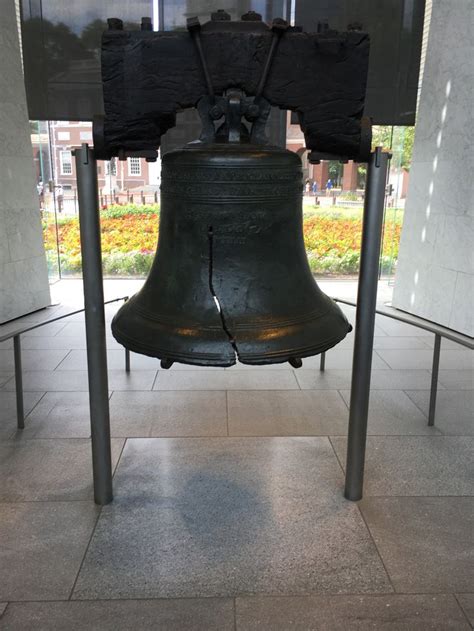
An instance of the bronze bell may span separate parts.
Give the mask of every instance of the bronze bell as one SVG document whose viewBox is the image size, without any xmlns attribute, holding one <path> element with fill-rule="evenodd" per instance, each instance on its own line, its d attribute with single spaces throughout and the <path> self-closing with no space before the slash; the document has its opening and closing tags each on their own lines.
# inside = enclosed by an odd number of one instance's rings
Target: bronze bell
<svg viewBox="0 0 474 631">
<path fill-rule="evenodd" d="M 238 362 L 255 365 L 288 362 L 295 366 L 301 365 L 301 359 L 328 350 L 345 337 L 352 328 L 340 308 L 319 289 L 310 270 L 305 251 L 302 226 L 302 165 L 299 157 L 293 152 L 250 142 L 231 142 L 191 143 L 184 148 L 164 155 L 162 165 L 161 206 L 158 250 L 150 273 L 142 289 L 118 310 L 112 324 L 113 335 L 119 342 L 132 351 L 160 358 L 165 368 L 176 362 L 212 366 L 230 366 Z"/>
</svg>

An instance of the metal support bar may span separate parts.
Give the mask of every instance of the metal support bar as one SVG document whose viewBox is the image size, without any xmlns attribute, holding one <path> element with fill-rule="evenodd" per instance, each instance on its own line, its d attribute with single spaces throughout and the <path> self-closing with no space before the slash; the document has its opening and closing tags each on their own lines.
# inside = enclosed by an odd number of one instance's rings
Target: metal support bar
<svg viewBox="0 0 474 631">
<path fill-rule="evenodd" d="M 325 371 L 325 364 L 326 356 L 326 352 L 322 352 L 320 356 L 320 372 Z"/>
<path fill-rule="evenodd" d="M 345 498 L 356 502 L 362 498 L 370 386 L 378 275 L 385 193 L 389 156 L 378 147 L 369 159 L 363 218 L 363 224 L 354 347 L 351 390 L 345 488 Z"/>
<path fill-rule="evenodd" d="M 94 494 L 95 502 L 100 505 L 108 504 L 113 499 L 109 407 L 104 302 L 100 234 L 100 226 L 96 161 L 93 152 L 87 144 L 82 144 L 81 148 L 75 150 L 80 227 L 87 350 L 90 416 L 91 427 Z"/>
<path fill-rule="evenodd" d="M 433 355 L 431 386 L 429 407 L 428 426 L 434 426 L 435 415 L 438 383 L 440 357 L 441 343 L 441 335 L 435 333 L 435 341 Z"/>
<path fill-rule="evenodd" d="M 125 348 L 125 369 L 126 373 L 130 373 L 130 353 L 129 349 Z"/>
<path fill-rule="evenodd" d="M 24 429 L 25 425 L 24 420 L 24 402 L 23 395 L 22 372 L 21 347 L 20 335 L 15 335 L 13 339 L 14 347 L 14 359 L 15 377 L 16 399 L 17 421 L 17 425 L 18 429 Z"/>
</svg>

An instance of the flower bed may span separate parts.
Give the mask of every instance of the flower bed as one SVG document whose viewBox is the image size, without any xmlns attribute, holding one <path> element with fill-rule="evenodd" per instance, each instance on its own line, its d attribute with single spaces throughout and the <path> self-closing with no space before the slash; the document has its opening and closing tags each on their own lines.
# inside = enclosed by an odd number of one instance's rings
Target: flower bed
<svg viewBox="0 0 474 631">
<path fill-rule="evenodd" d="M 159 206 L 136 206 L 110 207 L 101 213 L 103 269 L 106 276 L 144 276 L 148 273 L 156 251 L 158 235 Z M 359 265 L 359 253 L 362 223 L 360 218 L 335 209 L 329 214 L 325 214 L 320 211 L 310 211 L 304 215 L 304 238 L 309 261 L 312 271 L 316 274 L 344 275 L 357 273 Z M 81 268 L 79 225 L 77 217 L 59 219 L 58 226 L 58 238 L 62 274 L 80 274 Z M 382 265 L 387 266 L 397 257 L 401 226 L 401 220 L 396 221 L 386 221 Z M 45 245 L 51 264 L 57 259 L 56 248 L 56 230 L 54 224 L 45 222 L 43 226 Z"/>
</svg>

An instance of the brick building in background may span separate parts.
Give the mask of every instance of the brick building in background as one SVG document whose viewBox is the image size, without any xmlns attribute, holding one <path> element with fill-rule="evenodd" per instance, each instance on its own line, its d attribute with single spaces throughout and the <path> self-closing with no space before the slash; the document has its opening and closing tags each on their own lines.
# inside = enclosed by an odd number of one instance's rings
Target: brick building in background
<svg viewBox="0 0 474 631">
<path fill-rule="evenodd" d="M 42 181 L 46 183 L 53 180 L 57 190 L 62 189 L 65 198 L 74 196 L 76 189 L 75 169 L 73 149 L 85 142 L 92 144 L 92 126 L 91 122 L 51 121 L 48 126 L 45 122 L 31 124 L 31 138 L 38 182 Z M 123 203 L 132 197 L 138 201 L 143 191 L 154 199 L 159 190 L 161 162 L 149 163 L 143 158 L 128 158 L 125 162 L 115 158 L 110 161 L 98 161 L 98 180 L 100 196 L 109 204 L 115 196 Z M 352 161 L 342 165 L 336 161 L 323 161 L 315 166 L 308 162 L 304 137 L 299 125 L 291 124 L 289 115 L 286 133 L 286 145 L 288 149 L 298 154 L 302 161 L 305 180 L 315 181 L 319 192 L 324 191 L 329 177 L 337 189 L 344 193 L 359 191 L 364 188 L 364 178 L 358 172 L 358 164 Z M 390 172 L 390 182 L 398 198 L 405 199 L 408 180 L 408 172 L 401 169 L 397 172 Z"/>
<path fill-rule="evenodd" d="M 315 165 L 309 163 L 307 157 L 308 152 L 305 147 L 305 141 L 303 133 L 298 125 L 289 123 L 287 126 L 287 138 L 286 143 L 287 149 L 298 154 L 302 160 L 304 176 L 304 180 L 316 181 L 317 185 L 319 191 L 324 190 L 327 182 L 330 176 L 334 184 L 339 184 L 342 192 L 356 191 L 359 187 L 358 164 L 352 161 L 345 164 L 341 164 L 337 163 L 337 177 L 329 173 L 330 161 L 324 160 L 319 164 Z"/>
<path fill-rule="evenodd" d="M 58 121 L 51 121 L 49 137 L 47 133 L 32 133 L 31 137 L 35 162 L 39 181 L 43 180 L 47 182 L 53 180 L 56 187 L 61 187 L 66 195 L 75 191 L 76 187 L 76 177 L 73 150 L 86 142 L 92 145 L 92 124 L 88 122 Z M 127 191 L 140 190 L 147 186 L 159 186 L 160 168 L 159 160 L 155 163 L 148 163 L 144 158 L 129 158 L 125 161 L 114 159 L 107 161 L 98 161 L 98 179 L 99 191 L 101 195 L 109 195 Z M 52 176 L 49 163 L 52 163 Z"/>
</svg>

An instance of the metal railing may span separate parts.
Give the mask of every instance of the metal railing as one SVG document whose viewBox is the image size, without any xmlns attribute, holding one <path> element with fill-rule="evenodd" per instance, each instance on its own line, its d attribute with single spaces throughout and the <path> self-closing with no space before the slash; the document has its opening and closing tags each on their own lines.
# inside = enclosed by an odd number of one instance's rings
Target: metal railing
<svg viewBox="0 0 474 631">
<path fill-rule="evenodd" d="M 21 345 L 21 335 L 33 330 L 54 322 L 64 319 L 85 311 L 85 308 L 82 308 L 32 325 L 21 328 L 7 334 L 0 336 L 0 343 L 13 338 L 14 366 L 15 387 L 16 397 L 17 425 L 18 429 L 24 429 L 25 425 L 22 366 Z M 130 351 L 124 348 L 125 354 L 125 371 L 130 373 Z M 104 305 L 120 301 L 124 301 L 128 300 L 128 295 L 110 300 L 104 302 Z"/>
<path fill-rule="evenodd" d="M 459 344 L 472 350 L 474 349 L 474 339 L 466 335 L 459 333 L 437 324 L 416 316 L 402 312 L 390 306 L 383 307 L 375 310 L 376 314 L 384 316 L 395 320 L 433 333 L 435 337 L 434 344 L 433 353 L 428 421 L 428 426 L 433 426 L 435 419 L 436 405 L 439 375 L 439 370 L 441 346 L 441 342 L 443 337 Z M 333 297 L 333 301 L 353 307 L 357 307 L 357 303 L 341 298 Z M 320 360 L 320 371 L 325 371 L 326 353 L 321 353 Z"/>
</svg>

